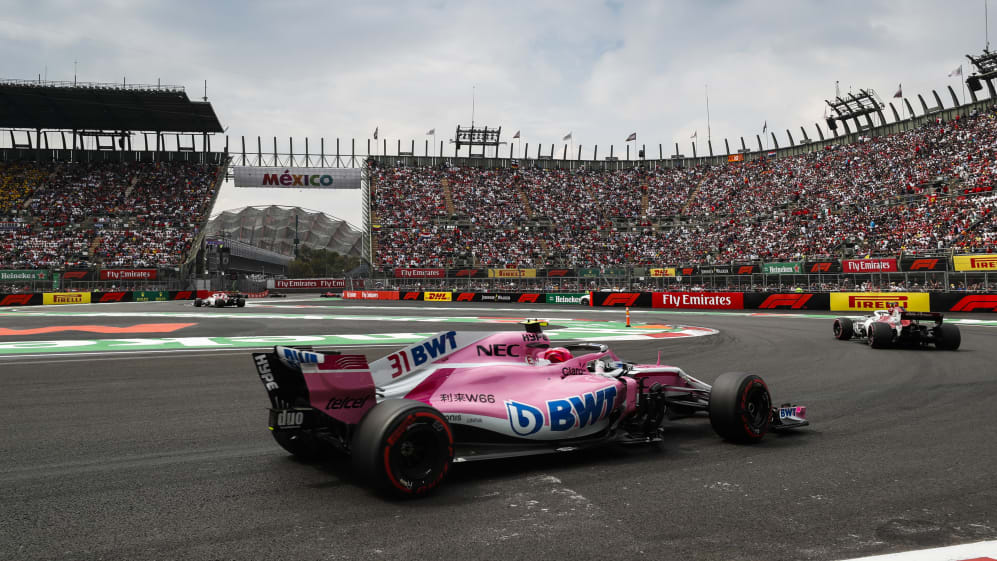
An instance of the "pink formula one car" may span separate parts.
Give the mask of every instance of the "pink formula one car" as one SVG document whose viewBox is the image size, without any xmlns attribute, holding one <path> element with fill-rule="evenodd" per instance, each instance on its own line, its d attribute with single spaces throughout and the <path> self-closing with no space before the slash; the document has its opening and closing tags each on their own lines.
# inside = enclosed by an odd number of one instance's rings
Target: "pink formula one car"
<svg viewBox="0 0 997 561">
<path fill-rule="evenodd" d="M 665 419 L 707 412 L 715 432 L 732 442 L 757 443 L 769 431 L 807 426 L 805 408 L 786 404 L 774 408 L 765 382 L 755 374 L 723 373 L 711 387 L 674 366 L 634 364 L 622 361 L 602 343 L 577 343 L 554 349 L 542 329 L 546 322 L 525 321 L 525 332 L 444 332 L 370 363 L 364 356 L 277 346 L 272 353 L 254 353 L 255 366 L 272 402 L 269 425 L 279 445 L 302 459 L 318 459 L 335 449 L 348 453 L 358 474 L 375 486 L 406 496 L 421 496 L 433 490 L 444 480 L 452 462 L 567 451 L 609 442 L 644 443 L 660 441 Z"/>
</svg>

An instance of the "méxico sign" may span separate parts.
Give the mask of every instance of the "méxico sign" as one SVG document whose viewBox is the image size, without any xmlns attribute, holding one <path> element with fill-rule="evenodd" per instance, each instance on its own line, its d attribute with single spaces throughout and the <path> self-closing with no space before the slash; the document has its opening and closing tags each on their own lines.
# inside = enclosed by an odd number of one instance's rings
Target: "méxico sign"
<svg viewBox="0 0 997 561">
<path fill-rule="evenodd" d="M 774 263 L 766 263 L 762 265 L 762 274 L 801 274 L 803 271 L 803 266 L 802 262 L 776 262 Z"/>
<path fill-rule="evenodd" d="M 234 166 L 234 183 L 236 187 L 292 189 L 359 189 L 361 185 L 361 170 L 357 168 L 327 168 L 293 167 L 282 168 L 262 167 Z"/>
<path fill-rule="evenodd" d="M 0 270 L 0 281 L 26 281 L 45 280 L 49 279 L 49 270 Z"/>
</svg>

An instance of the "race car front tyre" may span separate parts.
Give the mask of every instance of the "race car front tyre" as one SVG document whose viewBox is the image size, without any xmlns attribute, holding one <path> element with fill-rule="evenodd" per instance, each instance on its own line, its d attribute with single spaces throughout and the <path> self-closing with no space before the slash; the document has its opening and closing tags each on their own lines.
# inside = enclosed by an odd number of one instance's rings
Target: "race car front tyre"
<svg viewBox="0 0 997 561">
<path fill-rule="evenodd" d="M 243 298 L 238 298 L 236 301 L 237 308 L 238 307 L 245 307 L 246 303 L 245 299 Z"/>
<path fill-rule="evenodd" d="M 353 437 L 351 449 L 353 468 L 358 475 L 376 488 L 403 497 L 419 497 L 429 494 L 441 484 L 450 468 L 454 454 L 454 442 L 453 433 L 445 417 L 436 409 L 418 401 L 402 399 L 385 400 L 370 410 L 361 421 Z"/>
<path fill-rule="evenodd" d="M 327 447 L 316 441 L 309 435 L 297 430 L 272 431 L 275 441 L 285 450 L 301 460 L 309 462 L 322 460 L 328 457 L 330 451 Z"/>
<path fill-rule="evenodd" d="M 216 299 L 214 302 L 214 306 L 217 308 L 221 308 L 225 306 L 224 302 L 220 299 Z"/>
<path fill-rule="evenodd" d="M 890 326 L 885 323 L 879 322 L 872 322 L 868 329 L 868 342 L 871 348 L 884 348 L 889 346 L 892 340 L 893 332 Z"/>
<path fill-rule="evenodd" d="M 772 414 L 772 404 L 770 394 L 764 381 L 759 376 L 745 373 L 725 373 L 718 377 L 711 389 L 709 403 L 709 415 L 711 424 L 715 432 L 725 439 L 737 443 L 756 443 L 762 439 L 770 427 Z"/>
<path fill-rule="evenodd" d="M 196 307 L 200 307 L 204 304 L 203 303 L 202 299 L 198 298 L 197 297 L 194 301 L 194 306 Z"/>
<path fill-rule="evenodd" d="M 833 330 L 834 337 L 839 340 L 847 340 L 851 339 L 854 333 L 852 319 L 842 317 L 834 319 Z"/>
<path fill-rule="evenodd" d="M 959 329 L 956 325 L 948 324 L 940 324 L 935 333 L 935 345 L 937 349 L 946 350 L 957 350 L 961 343 L 961 334 Z"/>
</svg>

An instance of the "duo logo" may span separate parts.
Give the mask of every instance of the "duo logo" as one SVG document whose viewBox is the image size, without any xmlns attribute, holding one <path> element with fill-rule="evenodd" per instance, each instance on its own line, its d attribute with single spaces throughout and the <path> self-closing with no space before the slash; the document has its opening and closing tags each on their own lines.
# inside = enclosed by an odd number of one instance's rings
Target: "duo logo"
<svg viewBox="0 0 997 561">
<path fill-rule="evenodd" d="M 997 295 L 973 295 L 963 297 L 954 305 L 949 309 L 952 311 L 969 312 L 979 310 L 985 310 L 997 312 Z"/>
<path fill-rule="evenodd" d="M 518 436 L 528 436 L 536 433 L 547 423 L 552 432 L 562 432 L 576 428 L 580 429 L 594 424 L 611 413 L 615 405 L 617 390 L 614 385 L 599 390 L 564 399 L 550 400 L 546 402 L 546 421 L 543 410 L 531 405 L 515 401 L 505 401 L 511 428 Z"/>
<path fill-rule="evenodd" d="M 758 307 L 762 309 L 770 309 L 782 307 L 787 307 L 793 309 L 801 309 L 805 308 L 806 303 L 814 296 L 810 294 L 775 294 L 770 296 Z"/>
</svg>

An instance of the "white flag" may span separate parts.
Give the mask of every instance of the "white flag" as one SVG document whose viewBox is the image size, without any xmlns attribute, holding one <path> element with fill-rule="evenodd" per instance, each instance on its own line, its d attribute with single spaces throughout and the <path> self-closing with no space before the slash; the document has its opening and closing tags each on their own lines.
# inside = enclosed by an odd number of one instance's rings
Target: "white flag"
<svg viewBox="0 0 997 561">
<path fill-rule="evenodd" d="M 698 131 L 695 131 L 691 137 L 689 138 L 692 139 L 696 139 L 698 135 Z"/>
<path fill-rule="evenodd" d="M 632 141 L 636 141 L 637 137 L 637 133 L 635 131 L 628 136 L 626 140 L 627 142 Z"/>
<path fill-rule="evenodd" d="M 902 98 L 902 84 L 898 84 L 898 88 L 894 95 L 893 94 L 893 98 Z"/>
<path fill-rule="evenodd" d="M 961 63 L 959 67 L 948 74 L 948 77 L 953 77 L 957 76 L 961 77 L 963 75 L 962 70 L 962 66 Z"/>
<path fill-rule="evenodd" d="M 434 136 L 435 134 L 435 128 L 433 128 L 426 132 L 427 137 L 428 136 Z"/>
<path fill-rule="evenodd" d="M 562 140 L 564 141 L 568 141 L 572 139 L 572 132 L 569 132 L 568 134 L 564 136 Z"/>
<path fill-rule="evenodd" d="M 520 132 L 522 131 L 517 130 L 517 131 L 513 136 L 512 138 L 515 139 L 519 139 L 520 137 Z"/>
<path fill-rule="evenodd" d="M 373 139 L 376 140 L 378 139 L 378 131 L 379 127 L 376 127 L 374 132 L 373 133 Z"/>
</svg>

